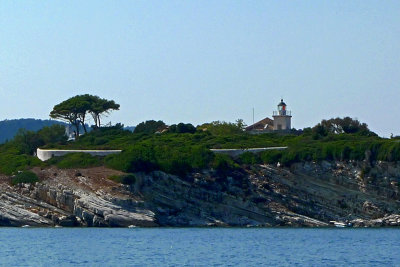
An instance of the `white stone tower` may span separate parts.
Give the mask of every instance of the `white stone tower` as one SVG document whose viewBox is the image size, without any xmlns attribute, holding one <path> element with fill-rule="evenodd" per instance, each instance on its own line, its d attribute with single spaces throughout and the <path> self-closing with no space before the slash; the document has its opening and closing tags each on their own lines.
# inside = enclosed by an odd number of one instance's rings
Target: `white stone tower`
<svg viewBox="0 0 400 267">
<path fill-rule="evenodd" d="M 286 109 L 286 105 L 283 101 L 283 99 L 281 99 L 281 101 L 278 105 L 278 111 L 274 111 L 273 114 L 274 121 L 273 126 L 274 131 L 276 130 L 283 131 L 287 131 L 291 129 L 291 111 L 287 111 Z"/>
</svg>

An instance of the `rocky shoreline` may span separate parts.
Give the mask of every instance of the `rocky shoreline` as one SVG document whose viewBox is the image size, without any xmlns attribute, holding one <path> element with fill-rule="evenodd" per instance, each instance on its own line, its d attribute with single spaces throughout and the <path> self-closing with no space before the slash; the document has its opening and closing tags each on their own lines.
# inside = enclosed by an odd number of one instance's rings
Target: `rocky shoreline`
<svg viewBox="0 0 400 267">
<path fill-rule="evenodd" d="M 32 170 L 39 176 L 40 182 L 33 184 L 19 184 L 13 187 L 9 183 L 9 177 L 0 177 L 0 226 L 77 227 L 158 227 L 167 226 L 190 227 L 228 227 L 232 226 L 249 227 L 334 227 L 333 221 L 345 226 L 360 227 L 400 227 L 400 197 L 399 193 L 400 165 L 395 163 L 378 162 L 374 163 L 362 162 L 332 162 L 324 161 L 320 163 L 307 162 L 294 164 L 289 168 L 284 168 L 273 165 L 253 165 L 225 173 L 207 170 L 182 178 L 161 172 L 137 173 L 135 184 L 128 186 L 109 180 L 109 176 L 122 173 L 102 167 L 83 169 L 36 168 Z"/>
</svg>

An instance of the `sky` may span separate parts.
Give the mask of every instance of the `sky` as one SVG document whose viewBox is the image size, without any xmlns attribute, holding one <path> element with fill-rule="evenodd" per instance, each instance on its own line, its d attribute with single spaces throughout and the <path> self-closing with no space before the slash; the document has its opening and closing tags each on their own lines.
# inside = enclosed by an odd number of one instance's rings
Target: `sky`
<svg viewBox="0 0 400 267">
<path fill-rule="evenodd" d="M 292 128 L 312 127 L 323 119 L 350 116 L 368 124 L 371 130 L 382 136 L 400 135 L 400 0 L 371 1 L 367 0 L 355 1 L 250 1 L 40 1 L 13 1 L 1 0 L 0 8 L 0 119 L 29 118 L 47 119 L 53 106 L 75 95 L 87 93 L 114 100 L 122 107 L 103 120 L 132 126 L 146 120 L 162 120 L 168 124 L 183 122 L 196 125 L 217 120 L 232 122 L 242 118 L 249 126 L 253 121 L 253 108 L 255 121 L 271 116 L 282 97 L 292 112 Z"/>
</svg>

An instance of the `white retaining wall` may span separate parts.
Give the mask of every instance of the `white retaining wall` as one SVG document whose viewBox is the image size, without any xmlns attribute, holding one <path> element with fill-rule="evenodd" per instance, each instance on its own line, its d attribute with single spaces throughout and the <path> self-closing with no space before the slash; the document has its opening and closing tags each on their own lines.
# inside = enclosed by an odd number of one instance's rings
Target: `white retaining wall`
<svg viewBox="0 0 400 267">
<path fill-rule="evenodd" d="M 38 148 L 37 151 L 37 156 L 40 160 L 45 161 L 53 157 L 67 155 L 65 154 L 74 153 L 80 153 L 80 152 L 84 153 L 88 153 L 94 156 L 108 156 L 106 155 L 121 153 L 122 150 L 64 150 L 46 149 L 42 149 Z"/>
<path fill-rule="evenodd" d="M 62 156 L 71 153 L 88 153 L 94 156 L 108 156 L 106 155 L 121 153 L 122 150 L 63 150 L 47 149 L 43 149 L 37 148 L 37 156 L 40 160 L 45 161 L 53 157 Z M 237 149 L 209 149 L 215 153 L 226 154 L 232 157 L 236 157 L 246 152 L 257 153 L 267 150 L 283 150 L 288 147 L 268 147 L 266 148 L 259 148 Z"/>
</svg>

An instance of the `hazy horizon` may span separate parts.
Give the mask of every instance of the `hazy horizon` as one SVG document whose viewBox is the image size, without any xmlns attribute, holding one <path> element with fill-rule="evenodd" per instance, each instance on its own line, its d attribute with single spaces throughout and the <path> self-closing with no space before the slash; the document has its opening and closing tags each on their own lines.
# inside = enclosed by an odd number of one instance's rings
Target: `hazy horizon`
<svg viewBox="0 0 400 267">
<path fill-rule="evenodd" d="M 282 97 L 292 112 L 292 127 L 299 129 L 314 126 L 323 119 L 350 116 L 368 124 L 371 130 L 382 136 L 400 135 L 400 122 L 397 118 L 400 113 L 400 48 L 400 2 L 396 1 L 235 1 L 84 1 L 56 1 L 46 2 L 24 1 L 1 1 L 0 9 L 0 120 L 25 118 L 48 119 L 53 106 L 74 95 L 87 93 L 114 100 L 121 105 L 121 110 L 113 112 L 104 122 L 120 122 L 127 126 L 134 126 L 145 120 L 162 120 L 168 124 L 183 122 L 196 125 L 217 120 L 233 122 L 241 117 L 250 126 L 254 107 L 256 121 L 271 116 Z"/>
</svg>

